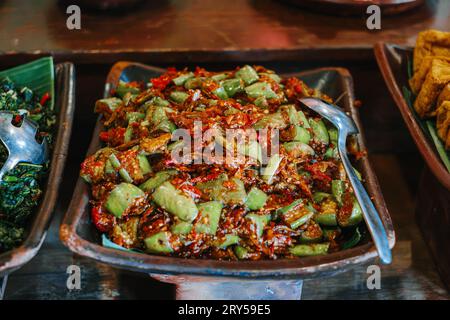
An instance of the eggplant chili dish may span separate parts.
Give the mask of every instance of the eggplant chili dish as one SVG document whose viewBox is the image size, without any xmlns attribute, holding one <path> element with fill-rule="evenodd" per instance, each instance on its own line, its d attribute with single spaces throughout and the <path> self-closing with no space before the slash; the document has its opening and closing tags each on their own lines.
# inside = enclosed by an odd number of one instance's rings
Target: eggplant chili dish
<svg viewBox="0 0 450 320">
<path fill-rule="evenodd" d="M 328 96 L 311 88 L 297 78 L 282 78 L 264 67 L 247 65 L 227 72 L 210 72 L 198 67 L 194 71 L 169 69 L 163 74 L 144 83 L 120 81 L 109 97 L 96 101 L 95 111 L 100 114 L 103 124 L 100 137 L 103 147 L 85 159 L 81 167 L 81 176 L 91 187 L 91 220 L 102 236 L 104 245 L 125 250 L 189 258 L 205 258 L 230 260 L 291 258 L 325 254 L 349 248 L 358 244 L 366 234 L 361 209 L 354 195 L 336 148 L 337 130 L 329 123 L 299 103 L 298 99 L 310 95 L 332 103 Z M 347 147 L 355 157 L 362 156 L 355 145 L 350 143 Z"/>
</svg>

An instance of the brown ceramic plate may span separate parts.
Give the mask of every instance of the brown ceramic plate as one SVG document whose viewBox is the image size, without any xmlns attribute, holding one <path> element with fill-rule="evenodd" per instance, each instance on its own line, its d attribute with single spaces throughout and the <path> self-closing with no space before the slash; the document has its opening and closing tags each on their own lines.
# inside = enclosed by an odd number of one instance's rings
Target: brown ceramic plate
<svg viewBox="0 0 450 320">
<path fill-rule="evenodd" d="M 407 126 L 419 150 L 432 172 L 444 187 L 450 191 L 450 173 L 446 168 L 434 144 L 432 139 L 413 109 L 409 107 L 401 89 L 405 88 L 409 88 L 408 79 L 408 64 L 412 61 L 413 51 L 412 49 L 384 43 L 377 43 L 374 48 L 376 59 L 391 94 L 400 111 Z"/>
<path fill-rule="evenodd" d="M 62 63 L 56 65 L 54 69 L 55 77 L 55 107 L 58 112 L 58 121 L 56 138 L 50 164 L 50 170 L 45 187 L 43 189 L 44 192 L 42 200 L 31 220 L 27 232 L 27 237 L 21 246 L 7 252 L 0 254 L 0 277 L 8 274 L 21 267 L 35 256 L 40 248 L 45 238 L 46 232 L 52 216 L 62 178 L 65 161 L 67 156 L 73 116 L 75 99 L 74 98 L 75 91 L 74 66 L 70 63 Z"/>
<path fill-rule="evenodd" d="M 336 15 L 353 15 L 366 14 L 367 7 L 371 5 L 377 5 L 381 8 L 383 15 L 390 14 L 398 14 L 412 9 L 417 7 L 425 2 L 424 0 L 281 0 L 281 1 L 320 12 Z"/>
<path fill-rule="evenodd" d="M 100 234 L 90 222 L 89 187 L 80 177 L 77 183 L 73 198 L 60 229 L 60 236 L 63 243 L 76 253 L 112 265 L 136 271 L 158 274 L 176 274 L 239 277 L 264 278 L 304 278 L 330 275 L 346 270 L 355 265 L 369 261 L 376 257 L 377 253 L 373 243 L 369 241 L 354 248 L 326 255 L 299 259 L 290 259 L 251 261 L 221 261 L 209 259 L 186 259 L 121 251 L 101 246 Z M 358 112 L 353 105 L 353 88 L 352 79 L 347 69 L 335 68 L 326 68 L 289 75 L 301 78 L 309 85 L 322 91 L 335 99 L 343 96 L 339 104 L 347 110 L 361 129 Z M 370 165 L 368 158 L 364 157 L 359 162 L 357 167 L 361 170 L 367 190 L 374 200 L 375 205 L 385 226 L 391 248 L 395 245 L 395 236 L 391 220 L 376 177 Z M 136 63 L 120 62 L 113 66 L 108 76 L 105 91 L 106 95 L 115 87 L 119 80 L 128 81 L 147 81 L 151 78 L 159 75 L 164 70 Z M 98 122 L 87 154 L 93 154 L 100 146 L 99 133 L 103 125 Z M 358 141 L 361 147 L 365 149 L 363 134 L 360 130 Z"/>
</svg>

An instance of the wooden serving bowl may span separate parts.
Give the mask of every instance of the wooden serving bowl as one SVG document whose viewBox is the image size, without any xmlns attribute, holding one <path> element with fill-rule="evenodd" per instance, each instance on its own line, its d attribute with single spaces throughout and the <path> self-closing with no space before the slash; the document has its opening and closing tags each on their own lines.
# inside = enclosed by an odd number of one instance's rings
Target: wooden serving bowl
<svg viewBox="0 0 450 320">
<path fill-rule="evenodd" d="M 27 235 L 22 245 L 12 250 L 0 254 L 0 278 L 18 269 L 34 257 L 39 250 L 44 240 L 54 209 L 62 179 L 65 162 L 67 157 L 72 125 L 73 116 L 75 105 L 75 77 L 73 64 L 69 63 L 63 63 L 57 64 L 53 69 L 53 61 L 50 66 L 55 78 L 54 86 L 55 108 L 58 112 L 57 129 L 53 151 L 50 161 L 50 171 L 43 189 L 43 195 L 39 206 L 34 213 L 28 226 L 27 231 Z M 42 70 L 34 70 L 37 78 L 42 77 Z"/>
<path fill-rule="evenodd" d="M 403 87 L 409 88 L 408 79 L 408 61 L 412 61 L 413 50 L 410 48 L 398 46 L 392 44 L 378 43 L 374 47 L 376 59 L 389 90 L 395 102 L 399 109 L 408 129 L 425 161 L 435 176 L 446 189 L 450 191 L 450 173 L 444 165 L 429 135 L 424 129 L 420 122 L 421 121 L 414 110 L 409 107 L 403 95 L 402 90 Z"/>
<path fill-rule="evenodd" d="M 350 249 L 322 256 L 293 259 L 265 260 L 255 261 L 222 261 L 210 259 L 185 259 L 176 257 L 153 255 L 122 251 L 106 248 L 101 245 L 100 235 L 90 221 L 90 212 L 89 201 L 90 197 L 89 186 L 79 177 L 73 197 L 60 229 L 60 238 L 69 249 L 76 253 L 111 265 L 136 271 L 149 273 L 161 280 L 178 284 L 185 282 L 205 281 L 205 276 L 212 277 L 217 281 L 226 278 L 234 278 L 234 281 L 243 280 L 287 280 L 327 276 L 345 271 L 354 266 L 374 259 L 378 256 L 372 240 Z M 309 85 L 320 90 L 335 99 L 342 95 L 343 97 L 339 104 L 350 113 L 360 130 L 357 140 L 362 149 L 366 149 L 357 109 L 353 106 L 353 85 L 351 76 L 346 69 L 338 68 L 324 68 L 288 75 L 300 77 Z M 395 235 L 392 223 L 376 177 L 366 155 L 356 164 L 364 178 L 366 188 L 373 199 L 387 232 L 391 249 L 395 243 Z M 162 69 L 131 62 L 118 62 L 112 68 L 108 76 L 105 88 L 105 96 L 109 94 L 110 90 L 116 86 L 119 80 L 128 81 L 146 81 L 162 73 Z M 88 152 L 89 156 L 100 148 L 99 134 L 103 125 L 98 120 Z"/>
<path fill-rule="evenodd" d="M 402 47 L 390 44 L 378 43 L 374 48 L 377 61 L 388 88 L 394 100 L 400 111 L 410 133 L 426 163 L 427 167 L 420 175 L 418 190 L 418 196 L 416 200 L 416 219 L 435 262 L 439 273 L 448 290 L 450 290 L 450 251 L 448 245 L 450 241 L 450 175 L 439 156 L 431 138 L 422 125 L 414 110 L 410 108 L 405 100 L 401 91 L 401 87 L 409 87 L 408 80 L 408 60 L 412 62 L 413 52 L 412 48 Z"/>
</svg>

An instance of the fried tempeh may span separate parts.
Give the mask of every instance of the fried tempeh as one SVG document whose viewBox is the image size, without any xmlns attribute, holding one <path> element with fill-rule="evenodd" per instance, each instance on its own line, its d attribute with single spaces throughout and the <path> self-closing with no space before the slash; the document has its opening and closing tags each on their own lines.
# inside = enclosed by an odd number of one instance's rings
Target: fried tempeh
<svg viewBox="0 0 450 320">
<path fill-rule="evenodd" d="M 417 98 L 414 104 L 415 109 L 422 118 L 426 117 L 430 117 L 435 115 L 436 101 L 439 95 L 443 89 L 450 80 L 450 63 L 444 61 L 438 60 L 433 60 L 431 66 L 430 70 L 427 75 Z"/>
<path fill-rule="evenodd" d="M 450 56 L 450 32 L 446 32 L 435 30 L 427 30 L 419 33 L 414 51 L 414 63 L 413 65 L 414 73 L 418 71 L 421 65 L 424 58 L 428 56 Z"/>
</svg>

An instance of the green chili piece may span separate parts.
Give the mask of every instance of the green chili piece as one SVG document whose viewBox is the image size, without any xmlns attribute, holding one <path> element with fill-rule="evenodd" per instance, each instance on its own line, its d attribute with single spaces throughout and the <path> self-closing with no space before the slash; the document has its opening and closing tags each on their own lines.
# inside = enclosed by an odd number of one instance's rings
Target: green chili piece
<svg viewBox="0 0 450 320">
<path fill-rule="evenodd" d="M 226 73 L 221 73 L 211 76 L 211 79 L 217 82 L 218 82 L 227 78 L 228 76 L 228 74 Z"/>
<path fill-rule="evenodd" d="M 190 89 L 196 89 L 201 88 L 204 81 L 204 78 L 190 78 L 184 83 L 184 87 L 189 90 Z"/>
<path fill-rule="evenodd" d="M 267 184 L 271 184 L 273 181 L 274 176 L 275 176 L 283 157 L 278 154 L 275 154 L 270 158 L 266 167 L 263 172 L 262 177 L 262 178 Z"/>
<path fill-rule="evenodd" d="M 270 220 L 270 215 L 261 215 L 253 213 L 250 213 L 246 215 L 246 219 L 248 219 L 255 225 L 256 229 L 256 233 L 259 239 L 262 235 L 263 234 L 264 228 Z"/>
<path fill-rule="evenodd" d="M 321 255 L 327 254 L 328 252 L 329 247 L 329 243 L 321 243 L 317 244 L 302 244 L 289 248 L 289 252 L 294 255 L 297 256 L 303 257 Z"/>
<path fill-rule="evenodd" d="M 225 249 L 229 246 L 233 245 L 238 244 L 240 240 L 239 236 L 230 234 L 226 234 L 228 235 L 225 235 L 225 239 L 218 244 L 217 247 L 219 247 L 221 249 Z"/>
<path fill-rule="evenodd" d="M 114 169 L 118 170 L 119 174 L 125 182 L 131 183 L 133 181 L 131 177 L 127 171 L 123 168 L 121 168 L 121 164 L 120 162 L 114 153 L 113 153 L 109 156 L 109 160 L 111 164 Z"/>
<path fill-rule="evenodd" d="M 250 210 L 258 210 L 262 208 L 265 204 L 268 198 L 268 197 L 264 192 L 259 189 L 255 187 L 252 187 L 248 194 L 246 199 L 245 204 L 249 209 Z"/>
<path fill-rule="evenodd" d="M 155 97 L 154 97 L 150 100 L 150 104 L 153 105 L 162 107 L 166 107 L 170 106 L 170 102 L 158 96 Z"/>
<path fill-rule="evenodd" d="M 237 258 L 240 260 L 246 259 L 248 256 L 248 250 L 245 248 L 241 246 L 237 245 L 234 249 L 234 252 Z"/>
<path fill-rule="evenodd" d="M 284 214 L 291 210 L 292 210 L 298 206 L 298 205 L 302 204 L 304 200 L 301 198 L 294 201 L 290 204 L 284 207 L 280 208 L 279 207 L 276 211 L 277 214 Z"/>
<path fill-rule="evenodd" d="M 324 156 L 325 159 L 333 159 L 331 158 L 337 159 L 339 158 L 339 154 L 337 148 L 338 147 L 332 147 L 334 148 L 329 147 L 328 148 L 325 153 Z"/>
<path fill-rule="evenodd" d="M 114 97 L 110 97 L 112 98 L 108 98 L 97 100 L 95 106 L 95 112 L 100 112 L 105 109 L 105 107 L 109 109 L 111 111 L 113 111 L 123 104 L 123 102 L 121 99 Z"/>
<path fill-rule="evenodd" d="M 362 176 L 361 174 L 356 168 L 352 167 L 358 179 L 358 180 L 362 181 Z"/>
<path fill-rule="evenodd" d="M 183 221 L 181 221 L 171 226 L 171 231 L 173 234 L 180 235 L 185 235 L 190 233 L 193 227 L 193 226 L 191 223 Z"/>
<path fill-rule="evenodd" d="M 137 157 L 139 163 L 139 167 L 142 174 L 143 175 L 145 175 L 152 172 L 152 169 L 150 164 L 145 154 L 139 154 Z"/>
<path fill-rule="evenodd" d="M 216 233 L 220 219 L 221 213 L 223 207 L 221 203 L 217 201 L 211 201 L 209 202 L 201 203 L 197 205 L 201 217 L 198 224 L 197 222 L 195 229 L 197 233 L 203 233 L 213 235 Z"/>
<path fill-rule="evenodd" d="M 185 142 L 182 140 L 178 140 L 168 145 L 167 148 L 168 151 L 171 152 L 175 150 L 179 151 L 180 150 L 185 146 Z"/>
<path fill-rule="evenodd" d="M 105 203 L 105 207 L 109 212 L 115 216 L 120 218 L 127 209 L 137 198 L 144 197 L 145 193 L 137 187 L 129 183 L 119 183 L 110 193 L 107 198 Z"/>
<path fill-rule="evenodd" d="M 351 248 L 357 245 L 360 241 L 362 237 L 360 232 L 359 229 L 360 228 L 356 228 L 351 237 L 345 242 L 341 245 L 341 249 L 343 249 L 343 250 Z"/>
<path fill-rule="evenodd" d="M 288 125 L 283 116 L 280 112 L 275 112 L 277 113 L 269 114 L 263 117 L 257 122 L 253 125 L 254 129 L 259 130 L 257 129 L 272 128 L 280 128 L 278 129 L 284 128 Z"/>
<path fill-rule="evenodd" d="M 247 143 L 243 143 L 239 144 L 236 145 L 237 151 L 239 153 L 243 155 L 247 156 L 260 162 L 261 164 L 262 160 L 262 150 L 260 145 L 256 140 L 252 140 Z M 223 145 L 220 141 L 219 143 Z"/>
<path fill-rule="evenodd" d="M 321 241 L 323 236 L 323 232 L 321 228 L 318 224 L 313 221 L 312 220 L 306 229 L 307 230 L 304 230 L 300 236 L 300 241 L 303 243 L 312 243 Z"/>
<path fill-rule="evenodd" d="M 171 246 L 170 239 L 170 233 L 168 232 L 159 232 L 145 239 L 144 242 L 148 253 L 172 253 L 173 251 L 172 244 Z"/>
<path fill-rule="evenodd" d="M 116 171 L 114 169 L 112 165 L 110 160 L 108 160 L 110 159 L 106 160 L 105 165 L 105 174 L 115 174 Z"/>
<path fill-rule="evenodd" d="M 251 66 L 247 65 L 246 65 L 243 67 L 235 73 L 235 76 L 241 79 L 245 82 L 246 85 L 249 85 L 255 82 L 259 79 L 259 77 L 257 73 Z"/>
<path fill-rule="evenodd" d="M 291 104 L 289 105 L 284 105 L 280 106 L 280 110 L 281 110 L 285 111 L 288 115 L 290 123 L 290 124 L 295 125 L 300 125 L 301 119 L 296 109 L 295 105 Z"/>
<path fill-rule="evenodd" d="M 311 128 L 309 124 L 309 122 L 307 118 L 303 112 L 304 111 L 298 111 L 298 115 L 300 120 L 300 125 L 304 128 L 308 129 Z"/>
<path fill-rule="evenodd" d="M 316 121 L 315 119 L 309 119 L 309 123 L 313 131 L 315 139 L 320 142 L 327 145 L 329 144 L 329 138 L 328 131 L 323 121 L 321 120 Z"/>
<path fill-rule="evenodd" d="M 326 198 L 321 202 L 321 206 L 320 211 L 315 214 L 314 219 L 315 221 L 321 225 L 328 226 L 337 226 L 337 216 L 338 206 L 336 202 L 330 198 Z"/>
<path fill-rule="evenodd" d="M 314 220 L 321 225 L 328 226 L 337 226 L 336 213 L 319 213 L 314 216 Z"/>
<path fill-rule="evenodd" d="M 232 97 L 238 92 L 242 90 L 243 88 L 242 80 L 240 79 L 235 79 L 228 79 L 221 82 L 221 85 L 224 89 L 227 95 L 227 97 Z"/>
<path fill-rule="evenodd" d="M 223 100 L 229 99 L 228 98 L 228 97 L 227 93 L 223 87 L 220 87 L 216 89 L 213 92 L 217 97 Z"/>
<path fill-rule="evenodd" d="M 332 193 L 336 200 L 339 204 L 342 204 L 342 195 L 344 194 L 345 190 L 345 185 L 344 181 L 340 180 L 332 180 L 331 185 L 331 187 Z"/>
<path fill-rule="evenodd" d="M 334 240 L 341 234 L 342 230 L 338 227 L 325 227 L 327 228 L 323 228 L 323 236 L 324 240 L 329 241 Z"/>
<path fill-rule="evenodd" d="M 275 82 L 280 83 L 281 81 L 281 79 L 277 74 L 273 73 L 262 73 L 259 75 L 263 75 L 268 77 L 275 81 Z"/>
<path fill-rule="evenodd" d="M 165 171 L 162 171 L 158 172 L 152 177 L 140 185 L 139 188 L 147 192 L 151 192 L 156 188 L 176 174 L 178 172 L 175 170 L 169 170 Z"/>
<path fill-rule="evenodd" d="M 311 138 L 310 132 L 306 129 L 302 127 L 298 126 L 294 126 L 295 134 L 293 140 L 296 141 L 303 142 L 301 143 L 307 144 L 310 142 Z"/>
<path fill-rule="evenodd" d="M 254 102 L 254 103 L 257 107 L 265 109 L 269 107 L 269 105 L 267 99 L 265 97 L 261 96 L 262 97 L 258 97 Z"/>
<path fill-rule="evenodd" d="M 331 194 L 323 192 L 316 192 L 313 194 L 313 198 L 314 202 L 319 203 L 323 201 L 325 199 L 331 197 Z"/>
<path fill-rule="evenodd" d="M 166 181 L 157 187 L 153 193 L 153 199 L 160 207 L 184 221 L 191 222 L 195 219 L 198 213 L 198 210 L 193 199 L 174 187 L 170 182 Z"/>
<path fill-rule="evenodd" d="M 353 202 L 353 206 L 351 214 L 347 217 L 344 217 L 340 214 L 337 215 L 338 222 L 340 226 L 344 227 L 348 227 L 353 226 L 358 224 L 362 221 L 363 217 L 362 215 L 362 211 L 358 202 L 355 197 Z"/>
<path fill-rule="evenodd" d="M 283 144 L 283 145 L 287 152 L 294 156 L 295 157 L 300 157 L 304 155 L 314 155 L 315 153 L 314 149 L 312 147 L 305 143 L 298 141 L 293 141 L 291 142 L 287 142 Z"/>
<path fill-rule="evenodd" d="M 194 76 L 195 75 L 191 72 L 190 72 L 183 74 L 173 79 L 172 80 L 176 86 L 180 86 L 184 85 L 187 80 L 193 78 Z"/>
<path fill-rule="evenodd" d="M 127 85 L 128 84 L 121 80 L 120 80 L 118 85 L 115 90 L 115 92 L 118 96 L 122 98 L 128 93 L 135 94 L 139 94 L 141 89 Z"/>
<path fill-rule="evenodd" d="M 338 129 L 334 127 L 330 128 L 329 127 L 328 132 L 330 140 L 333 144 L 337 145 L 338 135 Z"/>
<path fill-rule="evenodd" d="M 270 85 L 270 84 L 263 82 L 258 82 L 246 87 L 245 90 L 246 93 L 249 97 L 254 98 L 264 97 L 268 99 L 278 98 L 277 94 L 273 91 Z"/>
<path fill-rule="evenodd" d="M 189 96 L 186 92 L 178 91 L 174 91 L 170 93 L 170 97 L 174 102 L 179 103 L 183 103 Z"/>
<path fill-rule="evenodd" d="M 124 134 L 124 142 L 127 143 L 131 141 L 133 137 L 133 131 L 134 133 L 133 127 L 129 124 L 126 129 L 125 133 Z"/>
<path fill-rule="evenodd" d="M 310 211 L 302 210 L 303 211 L 301 216 L 297 219 L 290 223 L 290 227 L 295 230 L 296 229 L 308 222 L 314 215 L 314 213 Z M 290 214 L 288 213 L 284 214 L 286 215 Z"/>
<path fill-rule="evenodd" d="M 128 112 L 126 115 L 127 119 L 129 123 L 136 122 L 145 118 L 145 114 L 140 112 Z"/>
<path fill-rule="evenodd" d="M 233 190 L 227 190 L 223 193 L 222 198 L 222 199 L 225 203 L 229 205 L 244 204 L 245 200 L 247 196 L 244 184 L 242 181 L 237 178 L 233 178 L 230 180 L 234 183 L 235 187 Z"/>
</svg>

